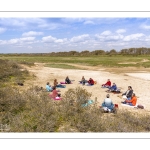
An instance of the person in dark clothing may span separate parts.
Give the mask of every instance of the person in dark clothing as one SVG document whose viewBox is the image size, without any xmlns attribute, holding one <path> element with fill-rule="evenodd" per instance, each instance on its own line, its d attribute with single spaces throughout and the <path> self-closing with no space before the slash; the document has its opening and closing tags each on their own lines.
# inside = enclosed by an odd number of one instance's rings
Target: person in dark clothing
<svg viewBox="0 0 150 150">
<path fill-rule="evenodd" d="M 71 84 L 71 81 L 68 76 L 67 76 L 65 80 L 66 85 L 67 84 Z"/>
<path fill-rule="evenodd" d="M 86 81 L 83 75 L 81 81 L 79 81 L 82 85 L 86 85 L 84 84 L 87 83 L 87 79 Z"/>
<path fill-rule="evenodd" d="M 122 96 L 127 96 L 125 97 L 129 100 L 131 100 L 132 94 L 133 94 L 133 90 L 131 86 L 128 86 L 128 90 L 124 93 L 123 92 Z"/>
</svg>

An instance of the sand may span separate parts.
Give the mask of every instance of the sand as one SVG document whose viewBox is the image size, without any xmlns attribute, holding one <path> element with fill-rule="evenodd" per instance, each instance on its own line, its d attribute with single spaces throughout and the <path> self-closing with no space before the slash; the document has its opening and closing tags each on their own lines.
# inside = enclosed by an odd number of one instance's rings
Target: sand
<svg viewBox="0 0 150 150">
<path fill-rule="evenodd" d="M 66 88 L 60 88 L 62 96 L 65 92 L 66 91 L 70 88 L 82 87 L 86 89 L 87 91 L 92 93 L 91 99 L 94 100 L 97 96 L 98 106 L 100 106 L 106 96 L 107 92 L 106 93 L 107 88 L 101 88 L 102 83 L 106 83 L 107 79 L 110 79 L 112 83 L 116 83 L 117 87 L 121 88 L 121 92 L 125 92 L 127 90 L 128 86 L 132 86 L 134 92 L 138 98 L 137 103 L 145 106 L 145 110 L 138 110 L 132 107 L 126 107 L 121 104 L 122 98 L 121 94 L 116 94 L 110 93 L 110 97 L 113 101 L 115 103 L 119 105 L 119 109 L 127 109 L 132 111 L 143 112 L 150 112 L 150 90 L 149 86 L 150 82 L 150 73 L 144 72 L 115 74 L 115 73 L 106 72 L 106 71 L 100 68 L 96 71 L 92 70 L 62 69 L 54 68 L 44 67 L 44 65 L 39 63 L 36 63 L 36 65 L 32 67 L 26 67 L 30 73 L 34 74 L 37 78 L 33 81 L 26 81 L 25 86 L 25 87 L 33 85 L 35 85 L 46 88 L 45 87 L 47 82 L 50 82 L 51 85 L 53 85 L 53 81 L 55 78 L 60 82 L 65 80 L 66 76 L 69 76 L 70 79 L 73 80 L 73 84 L 66 85 Z M 78 83 L 81 79 L 83 75 L 87 81 L 90 77 L 94 79 L 98 83 L 93 86 L 84 86 Z"/>
</svg>

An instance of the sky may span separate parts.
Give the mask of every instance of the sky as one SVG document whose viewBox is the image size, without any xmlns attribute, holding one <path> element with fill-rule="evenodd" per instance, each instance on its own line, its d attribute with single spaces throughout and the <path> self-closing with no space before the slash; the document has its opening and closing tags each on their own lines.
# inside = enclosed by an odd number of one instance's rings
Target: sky
<svg viewBox="0 0 150 150">
<path fill-rule="evenodd" d="M 135 47 L 135 48 L 142 47 L 150 47 L 150 18 L 135 18 L 129 17 L 125 18 L 111 17 L 100 18 L 96 17 L 73 18 L 69 17 L 58 18 L 50 17 L 52 18 L 41 17 L 43 18 L 36 17 L 32 18 L 30 17 L 23 18 L 25 17 L 20 18 L 16 17 L 12 18 L 0 17 L 0 53 L 40 53 L 59 52 L 70 51 L 74 50 L 80 52 L 86 50 L 92 51 L 95 50 L 103 50 L 108 51 L 114 49 L 119 52 L 121 49 Z"/>
</svg>

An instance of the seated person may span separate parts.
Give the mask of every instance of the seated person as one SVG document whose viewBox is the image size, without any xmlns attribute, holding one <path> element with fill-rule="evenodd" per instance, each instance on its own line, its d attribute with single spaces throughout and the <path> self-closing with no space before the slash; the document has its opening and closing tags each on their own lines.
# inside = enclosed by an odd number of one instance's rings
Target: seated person
<svg viewBox="0 0 150 150">
<path fill-rule="evenodd" d="M 53 91 L 53 89 L 49 84 L 49 82 L 47 82 L 46 86 L 46 90 L 49 92 Z"/>
<path fill-rule="evenodd" d="M 105 100 L 104 98 L 104 102 L 102 104 L 103 109 L 106 111 L 112 111 L 114 109 L 114 105 L 111 99 L 110 100 L 110 96 L 111 95 L 107 94 Z"/>
<path fill-rule="evenodd" d="M 124 93 L 122 95 L 124 99 L 126 95 L 126 97 L 129 101 L 130 100 L 131 100 L 132 95 L 133 91 L 131 86 L 128 86 L 128 90 Z"/>
<path fill-rule="evenodd" d="M 50 97 L 54 99 L 57 97 L 60 97 L 60 95 L 56 89 L 56 87 L 53 87 L 53 90 L 51 95 L 50 93 Z"/>
<path fill-rule="evenodd" d="M 105 84 L 102 84 L 102 87 L 106 87 L 107 88 L 111 87 L 111 82 L 109 78 Z"/>
<path fill-rule="evenodd" d="M 83 75 L 81 81 L 78 81 L 83 85 L 85 85 L 86 82 L 87 84 L 87 82 L 84 77 Z"/>
<path fill-rule="evenodd" d="M 115 83 L 113 83 L 113 84 L 111 87 L 110 86 L 108 91 L 112 92 L 117 90 L 117 87 Z"/>
<path fill-rule="evenodd" d="M 71 84 L 71 81 L 68 76 L 67 76 L 65 80 L 66 85 L 67 84 Z"/>
<path fill-rule="evenodd" d="M 91 77 L 88 82 L 89 85 L 94 85 L 94 81 Z"/>
<path fill-rule="evenodd" d="M 57 79 L 54 79 L 54 87 L 66 88 L 64 87 L 66 86 L 59 84 L 58 85 Z"/>
<path fill-rule="evenodd" d="M 131 100 L 127 100 L 127 99 L 123 102 L 121 103 L 126 104 L 131 106 L 135 106 L 137 102 L 137 96 L 136 98 L 135 93 L 132 93 L 132 95 Z"/>
</svg>

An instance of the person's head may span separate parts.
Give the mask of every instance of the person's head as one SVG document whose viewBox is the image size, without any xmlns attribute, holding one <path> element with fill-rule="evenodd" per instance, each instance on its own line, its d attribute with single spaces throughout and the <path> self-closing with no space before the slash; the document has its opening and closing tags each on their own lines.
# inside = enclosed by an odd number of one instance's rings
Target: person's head
<svg viewBox="0 0 150 150">
<path fill-rule="evenodd" d="M 112 84 L 115 85 L 115 83 Z"/>
<path fill-rule="evenodd" d="M 130 86 L 128 86 L 128 90 L 131 90 L 133 88 Z"/>
<path fill-rule="evenodd" d="M 57 79 L 54 79 L 54 82 L 57 82 Z"/>
<path fill-rule="evenodd" d="M 47 82 L 47 85 L 49 85 L 49 82 Z"/>
<path fill-rule="evenodd" d="M 110 79 L 107 80 L 110 81 Z"/>
<path fill-rule="evenodd" d="M 132 97 L 136 96 L 135 95 L 135 93 L 132 93 Z"/>
<path fill-rule="evenodd" d="M 108 98 L 111 96 L 108 94 L 105 96 Z"/>
</svg>

